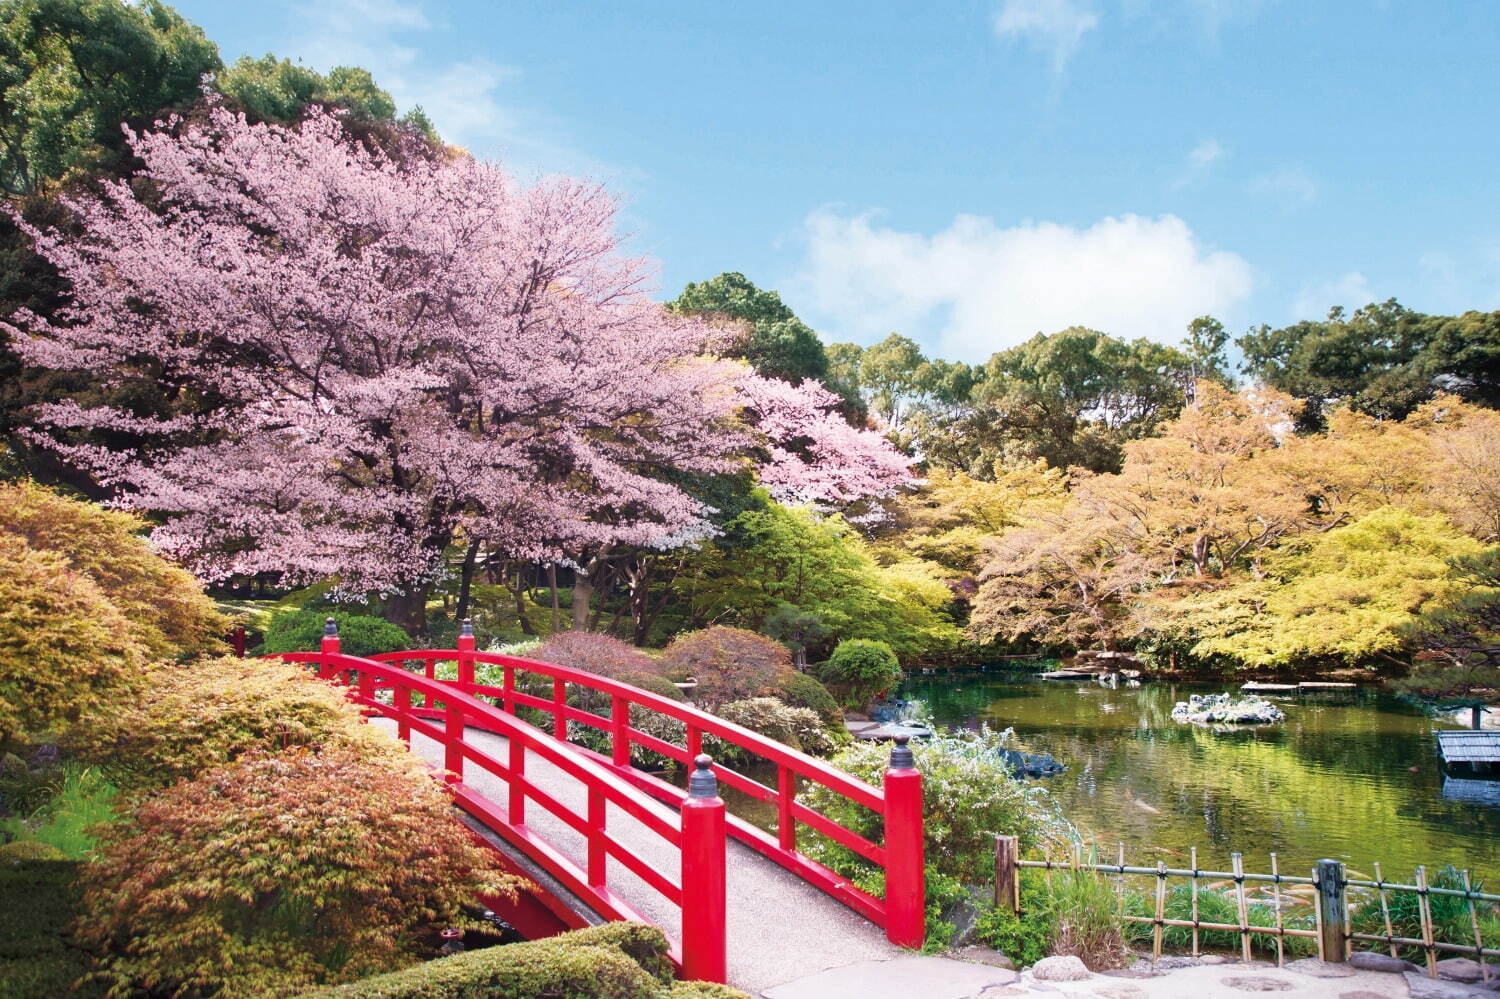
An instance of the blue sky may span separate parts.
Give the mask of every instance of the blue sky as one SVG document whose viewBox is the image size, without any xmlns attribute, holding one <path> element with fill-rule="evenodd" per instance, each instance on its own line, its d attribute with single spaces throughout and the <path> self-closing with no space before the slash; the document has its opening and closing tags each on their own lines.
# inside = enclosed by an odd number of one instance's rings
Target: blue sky
<svg viewBox="0 0 1500 999">
<path fill-rule="evenodd" d="M 340 62 L 368 66 L 404 107 L 422 103 L 447 138 L 523 173 L 570 172 L 601 178 L 620 196 L 630 248 L 658 260 L 663 298 L 687 282 L 734 269 L 777 291 L 828 339 L 871 342 L 896 329 L 945 356 L 977 361 L 1034 333 L 1076 324 L 1174 343 L 1191 317 L 1211 311 L 1237 333 L 1253 323 L 1279 324 L 1391 296 L 1426 312 L 1500 308 L 1500 3 L 1231 0 L 994 0 L 762 3 L 649 0 L 603 3 L 406 0 L 263 0 L 257 5 L 181 0 L 175 6 L 206 29 L 228 58 L 271 51 L 325 70 Z"/>
</svg>

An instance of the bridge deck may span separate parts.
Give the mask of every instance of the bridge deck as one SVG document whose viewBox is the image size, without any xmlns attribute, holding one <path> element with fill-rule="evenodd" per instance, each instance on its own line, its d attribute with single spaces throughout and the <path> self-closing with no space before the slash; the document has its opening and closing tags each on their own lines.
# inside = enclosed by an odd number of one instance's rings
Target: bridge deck
<svg viewBox="0 0 1500 999">
<path fill-rule="evenodd" d="M 746 846 L 731 840 L 727 845 L 728 982 L 755 995 L 772 986 L 821 971 L 863 960 L 891 958 L 905 953 L 887 941 L 882 929 Z M 609 876 L 610 887 L 676 942 L 680 940 L 679 910 L 627 869 L 611 858 Z M 629 850 L 659 869 L 676 875 L 679 853 L 635 819 L 609 805 L 606 826 Z M 577 781 L 529 751 L 526 760 L 527 776 L 569 808 L 584 812 L 587 793 Z M 533 802 L 526 811 L 528 829 L 580 864 L 587 856 L 583 837 Z M 465 783 L 502 807 L 507 799 L 505 783 L 471 763 L 466 770 Z M 464 740 L 498 759 L 506 759 L 507 738 L 469 727 Z M 436 766 L 443 766 L 443 747 L 422 735 L 414 732 L 411 749 Z M 394 722 L 373 718 L 371 723 L 394 733 Z M 656 805 L 662 814 L 672 814 L 666 805 Z"/>
</svg>

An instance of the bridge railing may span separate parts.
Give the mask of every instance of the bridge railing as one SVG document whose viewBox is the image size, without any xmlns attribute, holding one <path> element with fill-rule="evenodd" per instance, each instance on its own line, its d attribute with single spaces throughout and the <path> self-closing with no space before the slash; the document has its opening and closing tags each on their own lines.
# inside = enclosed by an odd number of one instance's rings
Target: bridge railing
<svg viewBox="0 0 1500 999">
<path fill-rule="evenodd" d="M 398 663 L 342 654 L 332 625 L 318 652 L 276 654 L 270 658 L 315 666 L 320 678 L 349 687 L 349 697 L 368 714 L 394 720 L 398 736 L 409 745 L 415 732 L 439 744 L 444 751 L 443 778 L 458 805 L 519 848 L 597 912 L 611 919 L 650 922 L 610 885 L 608 860 L 612 858 L 681 911 L 682 940 L 672 955 L 686 978 L 722 982 L 726 981 L 725 844 L 724 808 L 706 755 L 693 760 L 700 773 L 679 814 L 663 807 L 615 770 L 549 738 L 545 733 L 484 701 L 462 687 L 403 669 Z M 679 878 L 644 860 L 610 833 L 607 819 L 611 805 L 681 852 Z M 527 825 L 530 807 L 540 807 L 585 840 L 587 858 L 581 865 Z M 586 808 L 579 813 L 527 774 L 528 755 L 561 770 L 585 789 Z M 464 780 L 470 766 L 489 773 L 506 785 L 506 802 L 495 802 Z M 469 727 L 500 734 L 508 741 L 504 760 L 491 755 L 465 737 Z"/>
<path fill-rule="evenodd" d="M 476 651 L 472 635 L 461 635 L 456 649 L 422 649 L 372 655 L 378 662 L 420 664 L 424 678 L 457 688 L 470 696 L 490 698 L 509 716 L 526 707 L 545 714 L 557 741 L 567 741 L 570 724 L 586 725 L 609 736 L 609 755 L 576 750 L 595 757 L 623 780 L 666 803 L 682 804 L 688 792 L 631 766 L 632 748 L 641 747 L 686 765 L 701 754 L 706 735 L 731 744 L 747 756 L 775 768 L 775 786 L 718 762 L 712 768 L 721 783 L 776 809 L 777 822 L 774 836 L 732 813 L 726 819 L 729 834 L 885 929 L 888 939 L 903 947 L 920 947 L 926 939 L 921 777 L 905 744 L 896 747 L 881 787 L 872 786 L 804 753 L 694 707 L 597 674 L 531 659 Z M 798 850 L 799 826 L 831 839 L 885 870 L 885 898 L 872 895 Z M 817 784 L 875 813 L 883 820 L 883 842 L 875 843 L 798 801 L 799 784 Z M 681 746 L 640 729 L 631 724 L 632 706 L 681 722 L 686 736 Z M 608 699 L 608 716 L 567 703 L 570 689 L 592 691 Z M 500 668 L 501 684 L 478 682 L 475 669 L 478 663 Z M 456 680 L 438 680 L 437 663 L 454 662 Z M 532 693 L 539 683 L 549 696 Z"/>
</svg>

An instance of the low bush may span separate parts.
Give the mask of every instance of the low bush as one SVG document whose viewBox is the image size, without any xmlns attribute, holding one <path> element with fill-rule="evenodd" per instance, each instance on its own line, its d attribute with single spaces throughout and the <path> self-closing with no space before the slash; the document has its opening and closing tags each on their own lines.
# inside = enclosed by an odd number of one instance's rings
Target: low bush
<svg viewBox="0 0 1500 999">
<path fill-rule="evenodd" d="M 827 726 L 839 730 L 843 730 L 843 714 L 836 699 L 824 684 L 809 674 L 797 672 L 789 675 L 782 681 L 777 696 L 789 705 L 814 710 Z"/>
<path fill-rule="evenodd" d="M 88 953 L 73 943 L 72 928 L 78 911 L 77 863 L 54 857 L 28 856 L 35 844 L 10 844 L 0 848 L 0 997 L 10 999 L 50 999 L 57 996 L 90 998 L 103 995 L 104 989 L 97 984 L 80 982 L 89 969 Z"/>
<path fill-rule="evenodd" d="M 359 999 L 529 999 L 545 997 L 571 999 L 748 999 L 742 991 L 719 985 L 672 982 L 667 940 L 658 928 L 636 923 L 610 923 L 545 939 L 468 952 L 345 985 L 317 990 L 311 996 Z"/>
<path fill-rule="evenodd" d="M 1018 967 L 1032 965 L 1049 954 L 1055 923 L 1048 904 L 1048 897 L 1041 878 L 1032 871 L 1023 871 L 1020 888 L 1021 912 L 1014 913 L 1003 907 L 992 907 L 982 911 L 976 922 L 975 936 L 979 941 L 1011 958 Z"/>
<path fill-rule="evenodd" d="M 665 671 L 661 662 L 628 643 L 608 635 L 584 631 L 573 630 L 559 633 L 548 638 L 525 657 L 632 683 L 641 675 L 664 676 Z"/>
<path fill-rule="evenodd" d="M 1436 940 L 1460 943 L 1473 941 L 1473 931 L 1468 902 L 1462 896 L 1430 894 L 1428 898 L 1429 912 Z M 1388 892 L 1386 897 L 1393 935 L 1416 939 L 1423 939 L 1419 895 L 1414 892 Z M 1357 932 L 1385 934 L 1384 916 L 1378 896 L 1373 896 L 1355 908 L 1352 917 L 1353 929 Z M 1430 880 L 1429 887 L 1460 890 L 1464 888 L 1462 871 L 1448 864 Z M 1421 948 L 1397 948 L 1403 957 L 1418 962 L 1423 960 Z M 1471 878 L 1470 887 L 1476 891 L 1483 891 L 1483 881 Z M 1494 914 L 1492 907 L 1489 912 L 1479 912 L 1480 917 Z"/>
<path fill-rule="evenodd" d="M 354 656 L 363 656 L 411 648 L 411 640 L 403 628 L 381 618 L 335 610 L 308 608 L 278 612 L 272 616 L 266 630 L 264 642 L 259 651 L 263 654 L 316 651 L 320 648 L 327 616 L 334 617 L 338 627 L 341 652 Z"/>
<path fill-rule="evenodd" d="M 22 539 L 31 549 L 56 554 L 71 573 L 91 580 L 128 622 L 128 634 L 154 658 L 221 648 L 221 638 L 229 629 L 229 620 L 220 614 L 192 575 L 161 557 L 141 535 L 148 525 L 131 513 L 105 509 L 95 504 L 69 498 L 30 483 L 0 486 L 0 532 Z"/>
<path fill-rule="evenodd" d="M 814 755 L 826 755 L 834 749 L 835 745 L 817 714 L 809 709 L 792 707 L 773 697 L 759 697 L 725 703 L 715 710 L 716 715 L 795 749 Z M 740 762 L 748 756 L 739 746 L 709 736 L 705 741 L 705 749 L 720 762 Z"/>
<path fill-rule="evenodd" d="M 160 665 L 145 674 L 147 695 L 122 704 L 114 712 L 104 713 L 73 735 L 69 746 L 80 758 L 104 767 L 122 788 L 140 790 L 161 787 L 234 761 L 246 753 L 293 748 L 363 745 L 386 737 L 363 723 L 359 711 L 337 687 L 316 678 L 306 667 L 272 660 L 223 657 L 189 663 Z"/>
<path fill-rule="evenodd" d="M 839 643 L 832 655 L 822 669 L 824 679 L 848 691 L 845 707 L 862 708 L 875 698 L 899 684 L 902 674 L 898 659 L 890 646 L 883 642 L 861 639 L 850 639 Z"/>
<path fill-rule="evenodd" d="M 482 894 L 510 894 L 516 884 L 453 816 L 450 800 L 414 759 L 392 741 L 384 747 L 248 755 L 232 764 L 172 785 L 143 800 L 131 819 L 107 827 L 96 859 L 86 867 L 80 940 L 103 956 L 96 977 L 120 994 L 272 996 L 394 969 L 423 955 L 425 935 L 436 927 L 468 924 L 463 907 Z"/>
<path fill-rule="evenodd" d="M 716 626 L 678 636 L 663 652 L 662 661 L 669 674 L 692 676 L 699 682 L 691 694 L 694 702 L 711 710 L 718 705 L 747 698 L 774 695 L 793 672 L 789 652 L 781 644 L 760 634 L 736 628 Z"/>
<path fill-rule="evenodd" d="M 0 534 L 0 748 L 23 733 L 41 734 L 68 725 L 104 707 L 129 688 L 146 655 L 146 648 L 135 638 L 129 621 L 88 577 L 70 568 L 61 555 L 32 548 L 17 535 Z"/>
<path fill-rule="evenodd" d="M 1019 836 L 1021 849 L 1054 849 L 1074 835 L 1048 791 L 1012 776 L 1001 755 L 1005 736 L 986 729 L 976 733 L 944 736 L 911 746 L 924 782 L 924 824 L 926 859 L 942 874 L 969 885 L 993 882 L 994 835 L 1002 834 Z M 805 792 L 808 806 L 872 841 L 881 842 L 882 820 L 872 812 L 817 784 Z M 834 756 L 831 764 L 866 782 L 880 787 L 891 751 L 889 745 L 865 742 L 849 745 Z M 807 850 L 814 858 L 849 877 L 869 868 L 869 861 L 823 837 L 810 836 Z"/>
</svg>

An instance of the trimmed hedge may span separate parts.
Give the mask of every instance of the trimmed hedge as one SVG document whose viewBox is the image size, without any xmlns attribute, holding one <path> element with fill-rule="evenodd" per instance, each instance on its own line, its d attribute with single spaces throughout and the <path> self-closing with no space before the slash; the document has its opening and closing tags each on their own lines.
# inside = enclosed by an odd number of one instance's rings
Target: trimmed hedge
<svg viewBox="0 0 1500 999">
<path fill-rule="evenodd" d="M 325 619 L 331 615 L 338 625 L 342 653 L 350 655 L 363 656 L 411 648 L 411 639 L 402 628 L 381 618 L 335 610 L 308 608 L 276 613 L 267 626 L 264 643 L 258 651 L 262 654 L 319 650 L 324 631 Z"/>
<path fill-rule="evenodd" d="M 841 728 L 843 724 L 843 713 L 835 697 L 824 684 L 814 677 L 806 673 L 796 672 L 785 678 L 780 685 L 779 699 L 792 706 L 806 708 L 816 712 L 825 724 L 832 727 Z"/>
<path fill-rule="evenodd" d="M 305 992 L 306 996 L 358 999 L 594 999 L 749 999 L 743 992 L 723 986 L 672 982 L 667 940 L 658 928 L 636 923 L 610 923 L 546 939 L 468 952 L 340 986 Z"/>
</svg>

